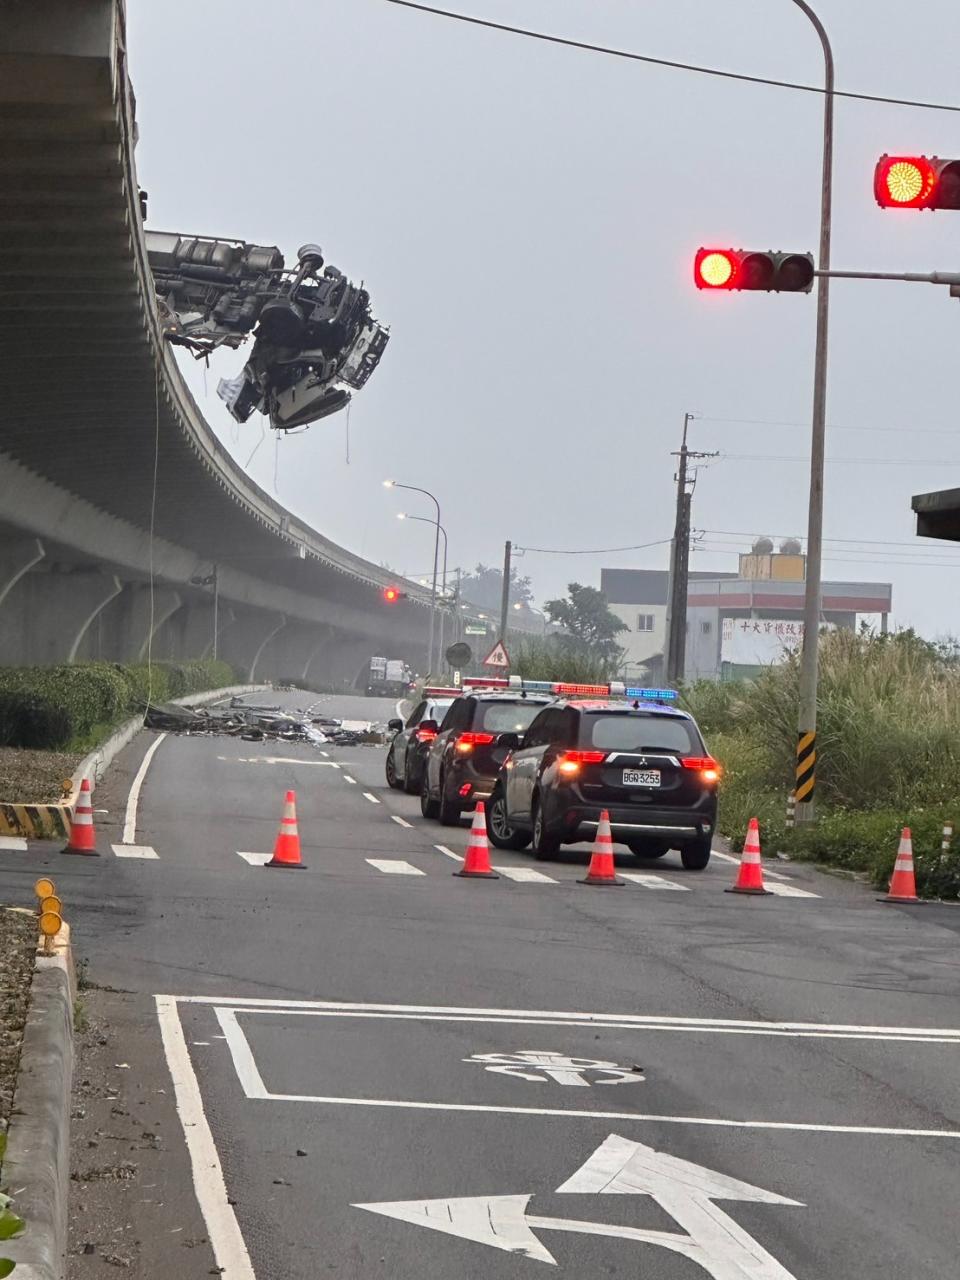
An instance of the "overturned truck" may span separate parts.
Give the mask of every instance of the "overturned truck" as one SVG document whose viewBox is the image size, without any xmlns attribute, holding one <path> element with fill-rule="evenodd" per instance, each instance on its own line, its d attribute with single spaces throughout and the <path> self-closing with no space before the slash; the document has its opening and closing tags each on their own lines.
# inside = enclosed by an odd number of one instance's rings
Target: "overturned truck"
<svg viewBox="0 0 960 1280">
<path fill-rule="evenodd" d="M 237 422 L 245 422 L 256 409 L 268 416 L 272 427 L 284 431 L 302 427 L 339 411 L 349 403 L 352 391 L 362 388 L 378 365 L 390 334 L 372 315 L 369 294 L 332 265 L 325 265 L 321 249 L 312 243 L 300 247 L 296 270 L 287 270 L 279 248 L 225 239 L 215 239 L 150 230 L 145 237 L 166 339 L 203 359 L 220 346 L 236 349 L 253 334 L 251 355 L 239 375 L 219 382 L 218 393 Z"/>
</svg>

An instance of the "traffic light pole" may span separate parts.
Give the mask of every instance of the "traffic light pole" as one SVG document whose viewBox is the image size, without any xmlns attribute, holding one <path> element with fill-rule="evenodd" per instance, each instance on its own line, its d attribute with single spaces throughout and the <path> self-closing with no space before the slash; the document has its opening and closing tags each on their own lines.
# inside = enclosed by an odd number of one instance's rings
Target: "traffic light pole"
<svg viewBox="0 0 960 1280">
<path fill-rule="evenodd" d="M 834 117 L 834 62 L 829 39 L 821 21 L 806 0 L 793 0 L 813 24 L 821 41 L 825 64 L 820 235 L 816 333 L 806 571 L 804 607 L 804 633 L 800 670 L 795 794 L 797 823 L 812 822 L 815 817 L 816 746 L 819 630 L 821 603 L 823 508 L 829 304 L 829 282 L 832 218 L 833 125 Z"/>
</svg>

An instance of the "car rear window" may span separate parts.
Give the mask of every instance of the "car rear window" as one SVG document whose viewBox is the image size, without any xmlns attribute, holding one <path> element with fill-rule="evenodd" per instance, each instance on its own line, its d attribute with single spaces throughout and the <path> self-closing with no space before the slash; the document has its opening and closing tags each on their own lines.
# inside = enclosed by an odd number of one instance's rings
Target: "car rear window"
<svg viewBox="0 0 960 1280">
<path fill-rule="evenodd" d="M 687 754 L 700 754 L 701 748 L 691 724 L 685 719 L 648 714 L 624 712 L 623 714 L 603 713 L 585 717 L 582 733 L 584 743 L 604 751 L 642 752 L 666 751 Z"/>
<path fill-rule="evenodd" d="M 521 701 L 513 702 L 499 701 L 478 704 L 478 711 L 482 712 L 482 721 L 478 715 L 476 727 L 496 734 L 510 732 L 522 733 L 527 729 L 537 714 L 542 710 L 545 703 L 541 702 Z"/>
</svg>

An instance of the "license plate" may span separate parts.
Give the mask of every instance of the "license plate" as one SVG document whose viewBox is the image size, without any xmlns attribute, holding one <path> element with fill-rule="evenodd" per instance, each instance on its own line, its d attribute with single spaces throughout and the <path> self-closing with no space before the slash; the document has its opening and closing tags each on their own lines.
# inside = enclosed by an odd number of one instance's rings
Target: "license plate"
<svg viewBox="0 0 960 1280">
<path fill-rule="evenodd" d="M 639 770 L 623 769 L 623 786 L 632 786 L 661 787 L 661 770 Z"/>
</svg>

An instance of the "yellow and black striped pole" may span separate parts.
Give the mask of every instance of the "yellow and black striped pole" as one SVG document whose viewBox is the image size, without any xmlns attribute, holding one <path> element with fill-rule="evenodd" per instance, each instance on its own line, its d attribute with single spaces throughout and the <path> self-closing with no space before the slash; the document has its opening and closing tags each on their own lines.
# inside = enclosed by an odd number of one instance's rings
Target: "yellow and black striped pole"
<svg viewBox="0 0 960 1280">
<path fill-rule="evenodd" d="M 797 805 L 812 803 L 814 798 L 816 775 L 816 731 L 801 731 L 798 736 L 796 763 L 796 776 L 795 799 Z"/>
</svg>

